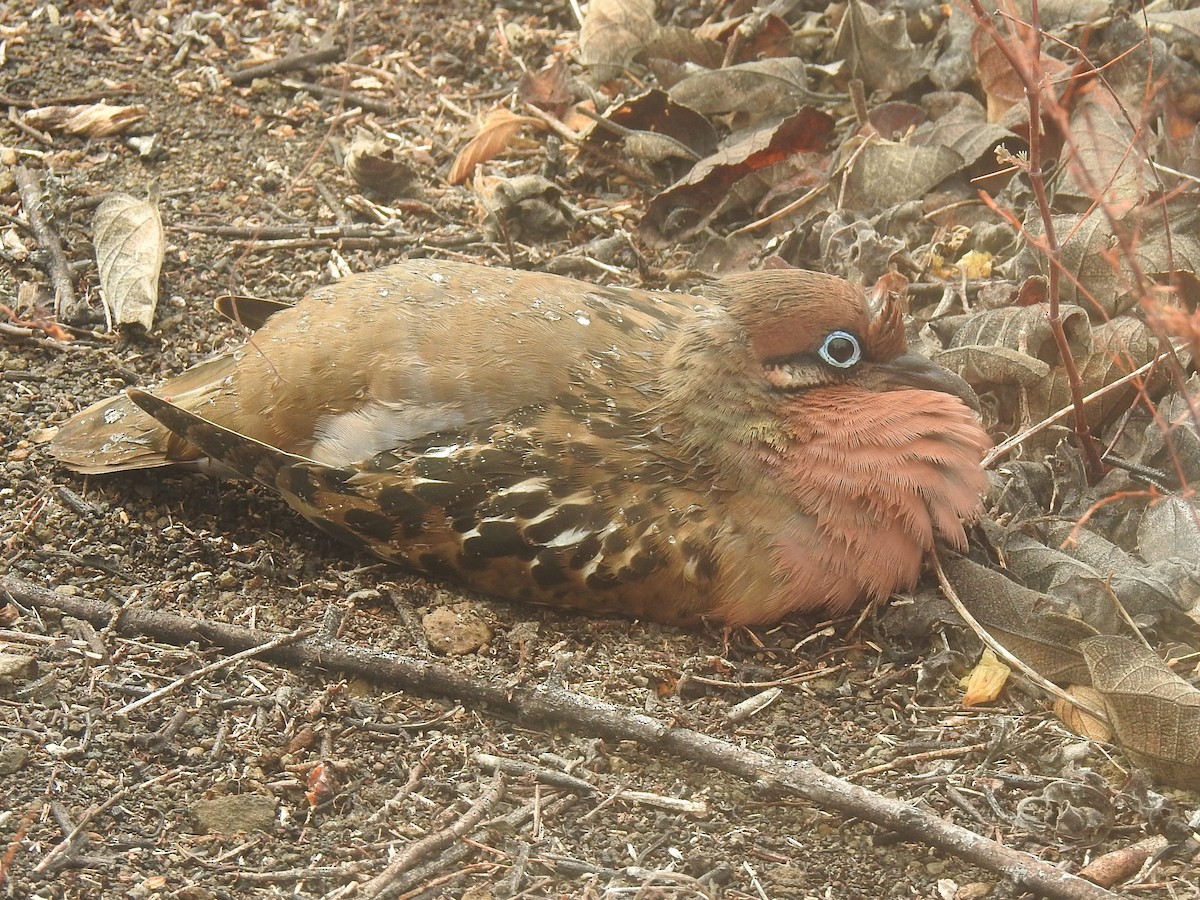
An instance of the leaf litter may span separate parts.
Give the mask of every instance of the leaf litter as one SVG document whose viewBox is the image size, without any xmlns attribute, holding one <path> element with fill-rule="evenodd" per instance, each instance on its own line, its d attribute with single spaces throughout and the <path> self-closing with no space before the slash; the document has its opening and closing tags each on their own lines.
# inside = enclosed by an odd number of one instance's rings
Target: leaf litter
<svg viewBox="0 0 1200 900">
<path fill-rule="evenodd" d="M 591 2 L 580 24 L 564 9 L 355 5 L 341 55 L 297 56 L 296 69 L 244 83 L 227 80 L 243 64 L 323 45 L 335 22 L 314 6 L 307 18 L 225 4 L 173 14 L 96 7 L 66 14 L 27 2 L 0 12 L 0 55 L 15 77 L 5 86 L 4 164 L 37 161 L 44 205 L 84 288 L 100 284 L 106 243 L 87 244 L 89 215 L 115 191 L 143 197 L 148 175 L 160 183 L 166 245 L 131 262 L 146 333 L 103 334 L 98 302 L 78 320 L 48 323 L 47 288 L 12 180 L 2 180 L 0 298 L 17 330 L 0 334 L 6 392 L 3 571 L 65 592 L 286 632 L 317 620 L 364 647 L 433 652 L 452 641 L 423 622 L 472 622 L 456 666 L 517 685 L 555 679 L 578 691 L 840 772 L 888 767 L 869 783 L 1070 868 L 1148 836 L 1166 840 L 1127 873 L 1141 896 L 1197 896 L 1187 860 L 1195 854 L 1197 523 L 1196 280 L 1197 24 L 1192 10 L 1114 13 L 1108 4 L 1040 3 L 1041 40 L 1020 3 L 975 19 L 968 6 L 870 3 L 663 12 L 644 2 Z M 440 254 L 662 287 L 754 265 L 815 265 L 868 283 L 900 277 L 920 339 L 978 391 L 990 430 L 1005 442 L 972 568 L 947 564 L 976 617 L 1012 651 L 1107 715 L 1114 745 L 1076 708 L 1059 706 L 1066 727 L 1008 676 L 985 707 L 960 706 L 976 645 L 930 590 L 865 624 L 796 622 L 722 637 L 515 607 L 459 594 L 347 555 L 251 491 L 194 477 L 78 483 L 42 453 L 48 431 L 85 401 L 164 376 L 222 346 L 234 330 L 205 309 L 220 293 L 289 300 L 332 273 L 380 265 L 397 254 Z M 637 884 L 669 896 L 937 895 L 1008 890 L 994 874 L 776 800 L 718 772 L 683 770 L 651 749 L 564 730 L 525 731 L 477 709 L 251 659 L 180 691 L 181 701 L 113 719 L 110 712 L 221 655 L 200 645 L 172 648 L 9 605 L 0 650 L 18 659 L 3 682 L 4 875 L 10 890 L 92 896 L 175 890 L 328 896 L 379 872 L 388 847 L 410 845 L 487 796 L 506 810 L 542 802 L 529 781 L 492 796 L 473 754 L 480 748 L 583 776 L 602 793 L 636 788 L 665 802 L 559 803 L 537 831 L 482 832 L 491 850 L 462 868 L 436 853 L 411 886 L 463 895 L 598 895 Z M 1091 394 L 1084 417 L 1106 453 L 1104 479 L 1089 484 L 1071 401 Z M 791 686 L 732 727 L 726 712 L 779 679 Z M 1046 93 L 1034 133 L 1019 66 L 1038 72 Z M 1050 181 L 1044 209 L 1029 174 L 1034 149 Z M 668 798 L 703 802 L 704 818 L 669 813 Z M 948 744 L 991 748 L 941 760 L 924 752 Z M 100 73 L 63 58 L 62 43 L 75 42 Z M 215 799 L 234 807 L 224 826 L 204 816 Z M 165 294 L 148 324 L 143 313 L 154 288 Z M 932 628 L 955 649 L 939 656 Z"/>
</svg>

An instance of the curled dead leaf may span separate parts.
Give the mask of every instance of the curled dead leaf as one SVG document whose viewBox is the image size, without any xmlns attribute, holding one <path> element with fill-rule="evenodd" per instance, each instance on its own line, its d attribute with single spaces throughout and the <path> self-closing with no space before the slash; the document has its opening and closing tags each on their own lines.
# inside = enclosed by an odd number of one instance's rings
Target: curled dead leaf
<svg viewBox="0 0 1200 900">
<path fill-rule="evenodd" d="M 528 126 L 544 130 L 546 125 L 537 118 L 516 115 L 503 106 L 491 111 L 481 125 L 479 130 L 458 153 L 447 177 L 448 182 L 453 185 L 464 184 L 478 165 L 503 153 L 511 144 L 522 128 Z"/>
<path fill-rule="evenodd" d="M 388 199 L 405 194 L 417 181 L 417 173 L 409 164 L 398 156 L 394 147 L 381 137 L 377 137 L 365 132 L 359 132 L 347 150 L 344 162 L 346 170 L 360 187 Z"/>
<path fill-rule="evenodd" d="M 1092 740 L 1106 742 L 1112 739 L 1112 729 L 1108 722 L 1090 714 L 1083 709 L 1060 698 L 1054 702 L 1053 711 L 1068 729 L 1074 733 Z M 1078 697 L 1089 705 L 1098 709 L 1104 709 L 1103 695 L 1091 687 L 1083 685 L 1071 685 L 1066 692 L 1070 695 Z"/>
<path fill-rule="evenodd" d="M 110 323 L 114 326 L 136 324 L 147 330 L 152 327 L 158 296 L 158 280 L 164 256 L 164 233 L 157 206 L 151 201 L 141 200 L 126 194 L 112 194 L 97 209 L 93 222 L 93 242 L 99 272 L 101 293 Z"/>
</svg>

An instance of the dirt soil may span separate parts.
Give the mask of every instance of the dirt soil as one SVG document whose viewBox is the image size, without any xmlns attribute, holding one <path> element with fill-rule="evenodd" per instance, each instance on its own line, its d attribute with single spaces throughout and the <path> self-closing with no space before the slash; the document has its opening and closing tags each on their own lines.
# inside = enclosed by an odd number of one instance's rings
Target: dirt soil
<svg viewBox="0 0 1200 900">
<path fill-rule="evenodd" d="M 0 202 L 6 217 L 21 215 L 11 162 L 37 170 L 55 226 L 99 317 L 89 231 L 94 206 L 109 191 L 158 192 L 168 239 L 157 325 L 148 336 L 77 332 L 71 341 L 0 336 L 3 465 L 0 469 L 0 571 L 77 596 L 285 633 L 334 618 L 338 638 L 359 646 L 436 657 L 464 672 L 516 686 L 552 683 L 784 759 L 802 759 L 1071 870 L 1160 830 L 1173 801 L 1128 783 L 1103 747 L 1071 735 L 1038 703 L 1011 689 L 989 709 L 962 709 L 958 679 L 968 662 L 937 628 L 912 640 L 882 630 L 881 619 L 793 620 L 772 629 L 684 631 L 495 602 L 418 579 L 330 541 L 265 492 L 192 474 L 81 478 L 61 468 L 45 452 L 52 429 L 85 404 L 133 384 L 151 385 L 240 336 L 210 308 L 225 292 L 294 301 L 307 287 L 409 255 L 588 272 L 571 249 L 631 226 L 618 210 L 537 245 L 487 241 L 469 190 L 447 188 L 441 176 L 474 124 L 459 112 L 486 109 L 519 78 L 518 57 L 537 67 L 576 25 L 569 5 L 532 2 L 265 3 L 48 4 L 19 0 L 0 7 L 5 57 L 0 94 L 52 103 L 80 97 L 147 107 L 144 131 L 158 146 L 148 157 L 120 138 L 53 137 L 50 145 L 1 120 Z M 0 678 L 0 878 L 5 897 L 325 897 L 381 872 L 391 859 L 458 820 L 493 784 L 485 754 L 570 774 L 595 788 L 589 795 L 514 775 L 479 827 L 445 847 L 422 846 L 395 895 L 413 897 L 1018 897 L 1010 883 L 948 855 L 640 745 L 546 724 L 531 728 L 452 697 L 386 691 L 370 681 L 243 658 L 125 714 L 123 706 L 227 655 L 208 646 L 161 644 L 11 607 L 0 623 L 0 650 L 37 664 Z M 407 140 L 426 193 L 403 202 L 402 235 L 392 240 L 298 239 L 276 245 L 201 232 L 211 226 L 335 225 L 351 217 L 342 199 L 359 192 L 335 156 L 364 116 L 351 101 L 284 84 L 290 78 L 336 86 L 368 75 L 367 64 L 389 73 L 394 115 L 372 117 Z M 304 48 L 336 29 L 355 65 L 294 72 L 235 88 L 216 76 L 241 63 Z M 0 265 L 0 304 L 28 309 L 30 284 L 49 298 L 49 279 L 7 244 Z M 1200 898 L 1188 860 L 1165 860 L 1142 881 L 1138 898 Z M 453 656 L 438 655 L 435 610 L 490 634 L 484 645 Z M 689 257 L 687 248 L 648 257 L 626 280 L 660 287 Z M 775 684 L 784 689 L 771 706 L 734 722 L 729 709 Z M 563 169 L 552 147 L 537 146 L 545 172 Z"/>
</svg>

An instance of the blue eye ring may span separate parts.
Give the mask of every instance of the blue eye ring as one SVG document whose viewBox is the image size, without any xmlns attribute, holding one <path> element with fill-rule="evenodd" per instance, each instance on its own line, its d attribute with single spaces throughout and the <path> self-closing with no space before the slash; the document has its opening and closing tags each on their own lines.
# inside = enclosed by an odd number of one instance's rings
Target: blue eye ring
<svg viewBox="0 0 1200 900">
<path fill-rule="evenodd" d="M 858 338 L 849 332 L 838 330 L 828 334 L 817 352 L 821 359 L 830 366 L 839 369 L 849 369 L 855 366 L 862 358 L 862 349 Z"/>
</svg>

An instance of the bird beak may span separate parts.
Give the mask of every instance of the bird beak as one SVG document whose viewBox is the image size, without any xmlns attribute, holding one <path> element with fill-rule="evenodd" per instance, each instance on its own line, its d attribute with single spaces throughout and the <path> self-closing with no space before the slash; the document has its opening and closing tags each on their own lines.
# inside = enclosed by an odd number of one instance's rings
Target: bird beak
<svg viewBox="0 0 1200 900">
<path fill-rule="evenodd" d="M 955 395 L 976 413 L 980 412 L 979 398 L 971 387 L 963 378 L 923 356 L 909 351 L 878 367 L 879 387 L 886 390 L 911 389 L 939 391 Z"/>
</svg>

